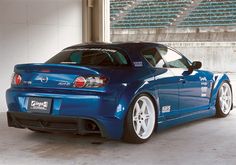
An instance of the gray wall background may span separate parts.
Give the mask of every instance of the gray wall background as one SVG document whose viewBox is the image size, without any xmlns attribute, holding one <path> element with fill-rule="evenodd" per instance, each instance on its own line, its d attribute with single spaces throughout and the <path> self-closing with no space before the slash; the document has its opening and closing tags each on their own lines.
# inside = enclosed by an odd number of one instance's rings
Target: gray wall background
<svg viewBox="0 0 236 165">
<path fill-rule="evenodd" d="M 81 43 L 82 41 L 82 0 L 0 0 L 0 74 L 1 78 L 0 93 L 0 111 L 6 111 L 5 94 L 6 89 L 9 88 L 14 65 L 21 63 L 32 63 L 30 62 L 38 63 L 43 62 L 64 48 L 71 45 Z"/>
<path fill-rule="evenodd" d="M 236 73 L 236 42 L 160 42 L 162 43 L 170 46 L 175 48 L 181 52 L 192 61 L 201 61 L 203 65 L 203 69 L 212 70 L 210 71 L 219 72 Z"/>
<path fill-rule="evenodd" d="M 203 62 L 203 67 L 206 69 L 217 72 L 236 72 L 236 27 L 203 27 L 199 28 L 181 28 L 153 29 L 111 29 L 111 40 L 114 42 L 136 42 L 140 41 L 149 42 L 156 42 L 163 43 L 177 49 L 190 59 L 193 60 L 198 60 Z"/>
</svg>

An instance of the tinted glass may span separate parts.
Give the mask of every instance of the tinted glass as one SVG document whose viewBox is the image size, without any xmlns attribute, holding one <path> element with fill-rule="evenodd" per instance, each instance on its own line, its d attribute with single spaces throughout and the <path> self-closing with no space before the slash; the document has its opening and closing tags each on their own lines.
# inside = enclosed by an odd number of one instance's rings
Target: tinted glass
<svg viewBox="0 0 236 165">
<path fill-rule="evenodd" d="M 150 65 L 157 68 L 161 68 L 166 67 L 166 66 L 161 56 L 157 50 L 156 48 L 149 48 L 144 50 L 143 49 L 142 54 L 146 60 L 150 63 Z"/>
<path fill-rule="evenodd" d="M 189 61 L 183 56 L 172 50 L 165 47 L 161 47 L 157 48 L 160 54 L 165 61 L 167 66 L 171 68 L 188 68 L 190 65 Z"/>
<path fill-rule="evenodd" d="M 85 66 L 128 66 L 129 64 L 128 60 L 127 59 L 123 54 L 116 50 L 100 49 L 94 48 L 80 48 L 82 49 L 70 50 L 62 51 L 62 52 L 52 58 L 48 61 L 45 63 L 62 64 L 76 65 Z"/>
</svg>

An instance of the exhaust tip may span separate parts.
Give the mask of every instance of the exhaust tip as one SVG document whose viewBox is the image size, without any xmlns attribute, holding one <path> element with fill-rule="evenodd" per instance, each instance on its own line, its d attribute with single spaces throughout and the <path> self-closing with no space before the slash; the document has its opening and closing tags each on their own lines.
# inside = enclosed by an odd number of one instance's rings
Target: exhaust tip
<svg viewBox="0 0 236 165">
<path fill-rule="evenodd" d="M 99 127 L 92 121 L 87 121 L 85 125 L 85 129 L 88 131 L 99 131 Z"/>
</svg>

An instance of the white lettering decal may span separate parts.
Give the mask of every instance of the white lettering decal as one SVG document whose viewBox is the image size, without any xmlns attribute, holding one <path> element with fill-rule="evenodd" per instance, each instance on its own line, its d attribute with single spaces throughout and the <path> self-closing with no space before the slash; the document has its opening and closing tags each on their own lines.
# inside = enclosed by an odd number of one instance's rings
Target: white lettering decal
<svg viewBox="0 0 236 165">
<path fill-rule="evenodd" d="M 163 106 L 162 108 L 162 112 L 165 113 L 172 111 L 171 110 L 171 106 Z"/>
</svg>

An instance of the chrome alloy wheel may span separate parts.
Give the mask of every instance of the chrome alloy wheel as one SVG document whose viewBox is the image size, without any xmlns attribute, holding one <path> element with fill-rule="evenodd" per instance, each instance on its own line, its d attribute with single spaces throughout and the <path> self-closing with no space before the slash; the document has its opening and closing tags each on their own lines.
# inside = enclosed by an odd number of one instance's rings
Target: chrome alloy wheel
<svg viewBox="0 0 236 165">
<path fill-rule="evenodd" d="M 135 132 L 139 138 L 144 139 L 145 139 L 149 138 L 153 131 L 155 126 L 155 117 L 156 119 L 155 112 L 155 108 L 151 100 L 147 96 L 143 96 L 139 98 L 135 103 L 133 111 L 133 125 Z"/>
<path fill-rule="evenodd" d="M 230 112 L 232 103 L 232 94 L 231 89 L 228 83 L 224 83 L 221 87 L 219 93 L 219 101 L 221 109 L 223 114 L 227 115 Z"/>
</svg>

